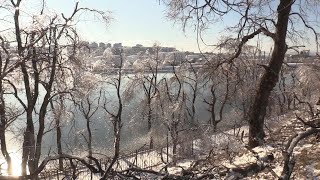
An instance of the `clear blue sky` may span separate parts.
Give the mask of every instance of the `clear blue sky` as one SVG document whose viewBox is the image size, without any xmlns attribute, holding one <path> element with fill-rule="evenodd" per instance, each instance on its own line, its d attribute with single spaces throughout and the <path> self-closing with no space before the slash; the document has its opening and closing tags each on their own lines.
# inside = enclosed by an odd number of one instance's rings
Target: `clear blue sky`
<svg viewBox="0 0 320 180">
<path fill-rule="evenodd" d="M 151 45 L 155 42 L 159 42 L 163 46 L 172 46 L 182 50 L 186 50 L 197 51 L 196 33 L 190 30 L 185 33 L 184 34 L 179 24 L 174 24 L 174 22 L 169 20 L 165 17 L 165 6 L 157 0 L 80 0 L 78 4 L 82 7 L 88 7 L 106 11 L 111 11 L 114 19 L 111 22 L 108 27 L 105 27 L 103 23 L 99 23 L 93 16 L 85 15 L 80 18 L 85 21 L 79 23 L 79 30 L 82 34 L 82 38 L 89 41 L 106 42 L 121 42 L 125 45 L 134 45 L 139 43 L 145 45 Z M 71 12 L 76 1 L 72 0 L 47 0 L 47 6 L 52 9 L 55 9 L 56 11 Z"/>
</svg>

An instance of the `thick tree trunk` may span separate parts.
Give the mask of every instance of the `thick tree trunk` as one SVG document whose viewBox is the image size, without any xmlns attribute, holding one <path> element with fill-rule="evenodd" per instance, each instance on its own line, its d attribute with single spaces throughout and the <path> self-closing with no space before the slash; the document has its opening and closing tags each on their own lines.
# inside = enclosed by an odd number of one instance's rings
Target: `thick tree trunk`
<svg viewBox="0 0 320 180">
<path fill-rule="evenodd" d="M 282 66 L 286 50 L 286 38 L 288 22 L 292 4 L 292 0 L 281 0 L 278 9 L 278 19 L 276 27 L 276 31 L 274 41 L 274 49 L 272 53 L 271 59 L 267 68 L 265 72 L 260 81 L 260 83 L 255 96 L 253 104 L 251 106 L 249 113 L 249 147 L 253 148 L 262 144 L 265 135 L 263 129 L 264 123 L 264 119 L 266 114 L 266 110 L 270 94 L 273 89 L 278 81 L 278 77 Z"/>
<path fill-rule="evenodd" d="M 34 129 L 32 117 L 32 113 L 33 107 L 31 106 L 32 102 L 29 83 L 29 79 L 27 73 L 25 62 L 26 61 L 23 61 L 20 66 L 22 71 L 25 85 L 25 88 L 28 104 L 27 108 L 26 106 L 25 108 L 27 116 L 27 125 L 26 129 L 24 133 L 24 137 L 22 151 L 22 161 L 21 165 L 22 175 L 26 175 L 27 173 L 27 167 L 28 161 L 29 159 L 33 159 L 31 153 L 32 149 L 34 146 Z M 19 21 L 20 11 L 19 5 L 20 7 L 21 0 L 17 0 L 17 2 L 11 1 L 13 6 L 15 7 L 14 19 L 15 27 L 15 32 L 18 50 L 19 57 L 23 57 L 23 50 L 20 25 Z M 31 161 L 28 162 L 31 163 Z"/>
<path fill-rule="evenodd" d="M 29 171 L 31 174 L 34 170 L 34 151 L 35 146 L 34 133 L 34 127 L 32 117 L 32 109 L 27 111 L 27 125 L 26 130 L 24 134 L 24 137 L 22 151 L 22 175 L 26 175 L 27 174 L 27 170 L 26 169 L 28 164 Z"/>
</svg>

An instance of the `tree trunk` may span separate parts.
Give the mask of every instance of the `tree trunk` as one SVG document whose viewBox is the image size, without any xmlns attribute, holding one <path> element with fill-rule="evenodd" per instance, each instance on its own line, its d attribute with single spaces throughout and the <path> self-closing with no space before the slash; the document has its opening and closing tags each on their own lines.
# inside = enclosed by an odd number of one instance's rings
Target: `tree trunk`
<svg viewBox="0 0 320 180">
<path fill-rule="evenodd" d="M 120 54 L 120 67 L 118 75 L 117 84 L 115 87 L 117 91 L 118 105 L 119 105 L 118 110 L 116 115 L 109 112 L 105 106 L 104 107 L 104 108 L 107 112 L 109 114 L 112 116 L 112 120 L 114 133 L 114 154 L 113 158 L 105 172 L 102 177 L 101 180 L 105 180 L 112 170 L 113 165 L 115 164 L 120 155 L 120 142 L 121 138 L 122 118 L 122 113 L 123 107 L 121 95 L 121 89 L 122 75 L 121 71 L 122 71 L 123 60 L 122 55 L 122 51 Z"/>
<path fill-rule="evenodd" d="M 149 132 L 151 132 L 152 126 L 152 114 L 151 101 L 151 97 L 152 99 L 150 92 L 148 98 L 147 96 L 148 100 L 147 104 L 148 108 L 148 113 L 147 117 L 148 121 L 148 131 L 150 134 L 150 135 L 149 148 L 152 149 L 153 149 L 153 138 L 151 133 Z"/>
<path fill-rule="evenodd" d="M 62 150 L 61 133 L 60 120 L 60 119 L 61 118 L 57 118 L 56 122 L 57 140 L 57 146 L 58 154 L 61 155 L 63 153 Z M 59 158 L 59 170 L 62 171 L 63 169 L 63 159 L 61 158 Z"/>
<path fill-rule="evenodd" d="M 88 147 L 88 156 L 91 157 L 92 157 L 92 134 L 90 124 L 90 118 L 88 117 L 86 117 L 87 121 L 86 126 L 87 124 L 88 138 L 88 145 L 87 143 Z M 91 158 L 89 161 L 90 165 L 92 162 Z"/>
<path fill-rule="evenodd" d="M 29 109 L 28 107 L 27 116 L 27 125 L 26 130 L 24 133 L 24 137 L 22 151 L 22 175 L 26 175 L 27 174 L 27 170 L 26 169 L 28 164 L 29 170 L 29 172 L 32 173 L 34 169 L 33 163 L 34 155 L 35 142 L 34 137 L 34 127 L 32 117 L 32 109 Z"/>
<path fill-rule="evenodd" d="M 178 157 L 177 153 L 178 137 L 179 133 L 178 135 L 178 123 L 176 122 L 172 122 L 171 124 L 170 131 L 172 142 L 172 164 L 175 165 L 176 165 L 177 159 L 177 155 Z"/>
<path fill-rule="evenodd" d="M 281 69 L 287 47 L 286 46 L 286 38 L 289 16 L 291 9 L 292 4 L 292 0 L 281 0 L 278 9 L 278 19 L 276 27 L 276 31 L 274 41 L 274 49 L 272 53 L 271 59 L 267 68 L 260 81 L 260 83 L 255 96 L 253 104 L 251 106 L 249 113 L 249 147 L 253 148 L 262 144 L 265 135 L 263 128 L 264 122 L 264 118 L 266 114 L 266 110 L 270 94 L 273 89 L 278 81 L 279 73 Z"/>
<path fill-rule="evenodd" d="M 120 117 L 115 117 L 117 118 L 113 120 L 115 121 L 114 124 L 114 155 L 111 162 L 110 163 L 104 174 L 101 179 L 101 180 L 105 180 L 112 170 L 113 165 L 115 164 L 120 155 L 120 142 L 121 134 L 120 136 L 121 130 L 121 117 L 119 116 Z M 122 108 L 122 103 L 121 106 Z M 123 110 L 119 111 L 120 112 Z"/>
<path fill-rule="evenodd" d="M 53 110 L 55 119 L 56 127 L 56 139 L 58 155 L 62 155 L 63 151 L 62 150 L 62 144 L 61 140 L 62 134 L 60 122 L 63 110 L 64 110 L 63 105 L 62 98 L 60 97 L 59 107 L 58 110 L 54 108 L 52 101 L 50 103 Z M 61 158 L 60 157 L 58 161 L 59 166 L 59 170 L 62 171 L 63 169 L 63 159 Z"/>
<path fill-rule="evenodd" d="M 3 155 L 6 161 L 8 167 L 7 170 L 8 175 L 12 175 L 12 164 L 11 157 L 7 150 L 6 142 L 5 137 L 5 129 L 1 124 L 0 130 L 0 134 L 1 150 Z"/>
<path fill-rule="evenodd" d="M 178 141 L 176 136 L 174 135 L 172 135 L 172 164 L 175 165 L 176 165 L 177 159 L 177 142 L 178 144 L 177 140 Z M 174 133 L 173 131 L 172 133 Z"/>
<path fill-rule="evenodd" d="M 0 100 L 0 135 L 1 151 L 6 161 L 8 167 L 7 170 L 8 175 L 12 175 L 12 166 L 11 157 L 7 149 L 6 135 L 5 133 L 7 121 L 6 122 L 6 117 L 5 102 L 3 96 L 3 90 L 2 81 L 0 81 L 0 91 L 1 95 Z M 1 66 L 0 67 L 2 67 L 2 63 L 0 61 Z"/>
</svg>

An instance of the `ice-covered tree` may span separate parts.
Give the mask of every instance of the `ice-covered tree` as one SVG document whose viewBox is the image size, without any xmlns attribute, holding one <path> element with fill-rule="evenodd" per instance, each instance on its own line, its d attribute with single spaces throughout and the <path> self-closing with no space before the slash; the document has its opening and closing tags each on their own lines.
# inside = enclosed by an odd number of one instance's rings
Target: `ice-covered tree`
<svg viewBox="0 0 320 180">
<path fill-rule="evenodd" d="M 74 8 L 69 16 L 48 12 L 45 8 L 45 1 L 40 2 L 44 4 L 37 14 L 28 13 L 28 8 L 24 9 L 23 0 L 8 0 L 0 4 L 10 13 L 12 13 L 12 18 L 5 18 L 4 22 L 9 22 L 8 28 L 0 35 L 3 43 L 4 36 L 15 45 L 15 49 L 7 52 L 6 60 L 11 63 L 2 64 L 3 68 L 1 82 L 7 81 L 9 88 L 5 93 L 11 94 L 17 101 L 25 112 L 20 116 L 24 118 L 25 124 L 22 143 L 22 176 L 33 179 L 37 179 L 38 173 L 44 168 L 39 166 L 42 156 L 42 146 L 44 135 L 49 129 L 47 120 L 50 112 L 50 103 L 60 95 L 71 93 L 74 87 L 74 70 L 76 70 L 80 62 L 77 56 L 78 45 L 80 41 L 75 27 L 76 23 L 75 19 L 80 17 L 77 15 L 85 11 L 99 15 L 105 22 L 109 21 L 108 13 L 87 8 L 79 7 L 79 3 L 76 3 Z M 6 78 L 9 73 L 17 73 L 21 75 L 22 79 L 15 81 Z M 22 91 L 17 90 L 22 81 Z M 10 168 L 10 159 L 6 157 L 7 160 Z M 2 135 L 6 132 L 0 131 Z M 26 22 L 29 18 L 30 23 Z M 3 52 L 7 50 L 2 48 Z M 4 140 L 0 143 L 6 143 Z"/>
<path fill-rule="evenodd" d="M 168 16 L 171 18 L 181 22 L 184 28 L 188 27 L 189 23 L 194 24 L 197 30 L 199 39 L 203 39 L 203 32 L 213 24 L 220 22 L 232 16 L 235 21 L 230 21 L 227 26 L 223 28 L 225 36 L 230 37 L 218 46 L 228 44 L 229 41 L 235 42 L 234 52 L 225 58 L 220 64 L 233 62 L 241 55 L 244 45 L 253 40 L 259 36 L 263 36 L 272 42 L 273 49 L 267 65 L 262 67 L 266 69 L 261 77 L 248 113 L 248 119 L 250 128 L 249 135 L 249 147 L 255 147 L 263 143 L 265 134 L 263 126 L 269 99 L 271 93 L 278 81 L 280 72 L 284 59 L 286 51 L 291 48 L 312 39 L 314 43 L 314 49 L 318 50 L 318 34 L 317 21 L 310 14 L 319 14 L 319 2 L 310 0 L 303 1 L 289 0 L 281 0 L 275 3 L 274 1 L 250 1 L 238 0 L 234 1 L 216 0 L 163 0 L 168 8 Z"/>
</svg>

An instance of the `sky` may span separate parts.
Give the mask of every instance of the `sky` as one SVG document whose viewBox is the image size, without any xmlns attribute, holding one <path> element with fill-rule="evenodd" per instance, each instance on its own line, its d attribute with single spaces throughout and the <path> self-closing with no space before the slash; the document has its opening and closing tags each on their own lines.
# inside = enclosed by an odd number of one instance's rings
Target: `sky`
<svg viewBox="0 0 320 180">
<path fill-rule="evenodd" d="M 167 46 L 174 47 L 180 50 L 189 51 L 198 51 L 196 37 L 196 33 L 190 28 L 184 33 L 180 24 L 175 23 L 167 18 L 165 13 L 166 7 L 157 0 L 79 0 L 79 7 L 88 7 L 98 9 L 104 11 L 111 11 L 113 19 L 107 27 L 95 17 L 88 15 L 88 17 L 80 17 L 81 21 L 78 26 L 84 40 L 109 43 L 121 42 L 126 46 L 132 46 L 137 44 L 141 44 L 145 46 L 150 46 L 157 42 L 158 43 L 163 46 Z M 72 0 L 47 0 L 47 6 L 57 11 L 68 12 L 72 12 L 74 5 L 76 1 Z"/>
<path fill-rule="evenodd" d="M 112 20 L 108 25 L 104 24 L 97 16 L 93 16 L 92 13 L 83 13 L 78 19 L 77 26 L 77 30 L 81 36 L 82 40 L 93 42 L 116 43 L 121 42 L 125 46 L 133 46 L 137 44 L 141 44 L 145 46 L 151 46 L 155 43 L 158 43 L 162 46 L 174 47 L 179 50 L 199 52 L 196 33 L 191 26 L 184 32 L 181 25 L 166 17 L 166 6 L 160 0 L 45 0 L 46 4 L 46 10 L 61 13 L 65 13 L 67 16 L 71 14 L 77 1 L 79 1 L 79 7 L 86 7 L 103 11 L 111 12 Z M 237 23 L 238 18 L 231 15 L 224 17 L 222 21 L 211 26 L 205 33 L 204 38 L 206 44 L 216 44 L 218 39 L 225 34 L 224 27 L 233 23 Z M 30 18 L 34 14 L 38 14 L 42 6 L 41 0 L 23 0 L 21 9 L 28 13 Z M 271 41 L 266 41 L 263 38 L 262 50 L 269 52 L 272 45 Z M 214 51 L 215 47 L 203 45 L 200 41 L 200 49 L 204 52 L 209 51 Z M 248 42 L 251 45 L 256 45 L 256 41 L 252 40 Z"/>
</svg>

